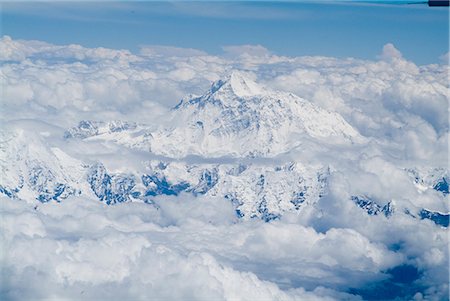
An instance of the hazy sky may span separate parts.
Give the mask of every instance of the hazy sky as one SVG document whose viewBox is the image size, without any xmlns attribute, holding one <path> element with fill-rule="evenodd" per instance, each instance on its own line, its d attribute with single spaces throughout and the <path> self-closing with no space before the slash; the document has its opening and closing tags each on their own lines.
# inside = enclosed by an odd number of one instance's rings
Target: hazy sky
<svg viewBox="0 0 450 301">
<path fill-rule="evenodd" d="M 38 3 L 34 2 L 2 3 L 2 35 L 8 35 L 15 39 L 35 39 L 57 44 L 77 43 L 89 47 L 125 48 L 137 52 L 142 45 L 167 45 L 200 49 L 213 54 L 221 53 L 224 45 L 259 44 L 280 55 L 298 56 L 305 55 L 320 55 L 342 57 L 375 58 L 384 44 L 391 43 L 401 50 L 405 57 L 419 64 L 434 63 L 439 61 L 439 57 L 448 51 L 448 27 L 449 13 L 447 8 L 430 8 L 425 5 L 398 5 L 399 1 L 385 1 L 381 4 L 354 2 L 268 2 L 260 2 L 58 2 Z"/>
</svg>

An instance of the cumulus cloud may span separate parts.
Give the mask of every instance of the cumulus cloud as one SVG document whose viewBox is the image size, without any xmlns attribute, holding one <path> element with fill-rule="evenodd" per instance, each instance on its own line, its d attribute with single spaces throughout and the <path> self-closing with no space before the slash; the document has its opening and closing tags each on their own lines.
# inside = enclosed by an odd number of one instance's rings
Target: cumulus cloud
<svg viewBox="0 0 450 301">
<path fill-rule="evenodd" d="M 2 197 L 1 213 L 3 218 L 1 236 L 7 251 L 2 256 L 3 278 L 1 292 L 4 299 L 48 298 L 88 300 L 94 298 L 128 299 L 163 298 L 176 298 L 202 300 L 253 300 L 256 296 L 262 300 L 310 300 L 358 299 L 358 297 L 337 292 L 350 287 L 357 288 L 384 281 L 390 277 L 387 271 L 397 266 L 410 263 L 408 258 L 418 259 L 420 268 L 428 271 L 422 282 L 439 283 L 443 266 L 447 265 L 448 257 L 445 252 L 445 230 L 426 223 L 418 224 L 401 218 L 387 223 L 381 218 L 370 218 L 351 206 L 325 208 L 338 202 L 329 202 L 329 198 L 341 197 L 338 190 L 318 204 L 323 212 L 332 213 L 309 221 L 313 227 L 299 225 L 288 218 L 271 224 L 260 221 L 244 222 L 236 220 L 230 202 L 208 198 L 196 199 L 187 195 L 159 199 L 156 207 L 141 203 L 130 203 L 117 206 L 108 206 L 90 199 L 72 198 L 60 203 L 34 204 Z M 400 250 L 390 250 L 400 240 L 403 244 Z M 353 219 L 345 218 L 352 213 Z"/>
<path fill-rule="evenodd" d="M 443 65 L 417 66 L 413 63 L 405 60 L 390 46 L 385 46 L 385 52 L 390 53 L 390 60 L 370 61 L 363 61 L 352 59 L 338 60 L 330 58 L 297 58 L 296 63 L 292 63 L 293 69 L 287 72 L 281 72 L 276 76 L 267 78 L 266 83 L 275 88 L 293 92 L 308 99 L 321 106 L 341 114 L 365 136 L 389 139 L 400 139 L 399 143 L 404 144 L 409 142 L 401 137 L 408 129 L 416 134 L 421 135 L 425 142 L 430 139 L 444 137 L 448 130 L 448 89 L 446 76 L 449 66 Z M 424 126 L 430 126 L 431 132 L 422 135 L 416 128 L 420 123 Z M 407 147 L 408 151 L 415 149 Z"/>
<path fill-rule="evenodd" d="M 216 300 L 332 300 L 372 298 L 377 291 L 388 291 L 394 286 L 399 294 L 385 297 L 408 296 L 433 300 L 445 299 L 448 294 L 448 239 L 445 230 L 429 220 L 417 217 L 421 208 L 448 213 L 448 199 L 434 189 L 424 189 L 411 176 L 409 168 L 415 167 L 418 173 L 448 167 L 448 64 L 420 66 L 404 59 L 394 45 L 386 43 L 378 60 L 372 61 L 323 57 L 280 57 L 259 45 L 225 46 L 223 55 L 212 55 L 199 50 L 160 46 L 144 46 L 138 55 L 128 51 L 99 48 L 92 49 L 74 45 L 54 45 L 42 42 L 17 40 L 4 36 L 0 42 L 0 74 L 2 85 L 2 120 L 28 119 L 44 121 L 58 127 L 58 133 L 84 119 L 101 120 L 123 119 L 157 126 L 164 123 L 170 108 L 186 95 L 203 93 L 212 83 L 235 69 L 245 70 L 266 87 L 296 94 L 327 110 L 340 113 L 364 138 L 364 143 L 338 148 L 301 138 L 301 147 L 275 160 L 305 162 L 330 169 L 326 192 L 318 202 L 300 211 L 288 212 L 278 220 L 268 223 L 253 219 L 246 221 L 237 218 L 231 201 L 218 197 L 195 197 L 190 194 L 155 197 L 153 205 L 135 202 L 110 206 L 86 197 L 70 198 L 60 203 L 38 204 L 1 197 L 1 239 L 6 247 L 1 257 L 2 275 L 0 297 L 7 300 L 36 299 L 140 299 L 156 298 Z M 58 140 L 57 146 L 83 158 L 121 149 L 118 145 L 107 145 L 93 141 L 85 144 Z M 146 157 L 131 151 L 96 156 L 110 162 L 112 166 L 125 165 L 128 173 Z M 388 217 L 381 214 L 371 216 L 352 201 L 352 195 L 374 200 L 380 207 L 391 203 L 398 214 Z M 406 271 L 416 276 L 409 282 L 395 277 Z M 52 130 L 40 131 L 54 139 Z"/>
<path fill-rule="evenodd" d="M 402 58 L 402 54 L 401 53 L 392 43 L 387 43 L 389 44 L 384 45 L 380 57 L 381 59 L 389 61 L 390 60 L 396 59 L 400 59 Z"/>
<path fill-rule="evenodd" d="M 342 264 L 356 271 L 367 264 L 377 271 L 381 256 L 392 256 L 393 262 L 385 260 L 383 265 L 392 264 L 399 259 L 397 255 L 358 237 L 357 233 L 334 231 L 322 236 L 311 229 L 295 227 L 300 235 L 296 241 L 289 241 L 286 235 L 293 226 L 249 225 L 238 223 L 229 228 L 232 218 L 215 219 L 216 226 L 204 219 L 195 217 L 179 226 L 179 221 L 187 217 L 183 214 L 174 214 L 173 210 L 162 207 L 159 211 L 145 204 L 130 204 L 118 207 L 110 207 L 89 200 L 75 199 L 59 204 L 43 204 L 36 208 L 24 202 L 15 202 L 2 198 L 2 216 L 16 216 L 3 222 L 1 237 L 9 251 L 2 256 L 3 275 L 8 281 L 2 281 L 1 295 L 6 299 L 46 298 L 87 300 L 98 297 L 116 299 L 176 298 L 202 300 L 274 300 L 330 300 L 343 295 L 335 291 L 318 288 L 311 291 L 299 288 L 283 292 L 276 283 L 259 278 L 266 273 L 257 266 L 274 257 L 289 259 L 302 250 L 309 252 L 304 257 L 313 257 L 318 266 L 314 269 L 319 277 L 322 261 L 326 265 Z M 363 244 L 365 248 L 373 249 L 373 254 L 354 254 L 352 259 L 343 254 L 334 260 L 321 257 L 328 250 L 324 247 L 338 241 Z M 242 261 L 247 256 L 256 260 L 253 272 L 242 271 Z M 313 246 L 313 251 L 297 243 L 303 238 Z M 293 269 L 287 262 L 277 269 Z M 369 257 L 361 262 L 355 261 L 358 256 Z M 300 261 L 297 273 L 307 273 L 299 268 L 303 265 Z M 206 201 L 211 206 L 217 206 L 217 202 Z M 287 246 L 296 247 L 285 253 L 278 252 L 288 250 Z M 348 247 L 343 242 L 342 253 Z M 193 212 L 188 206 L 185 212 Z M 323 250 L 315 255 L 314 250 Z M 23 282 L 30 284 L 22 287 Z"/>
<path fill-rule="evenodd" d="M 448 89 L 447 82 L 448 65 L 418 66 L 403 59 L 400 52 L 391 44 L 384 45 L 380 61 L 363 61 L 352 59 L 341 60 L 321 57 L 306 57 L 296 58 L 276 56 L 260 45 L 224 46 L 224 56 L 214 56 L 198 50 L 161 46 L 142 47 L 140 55 L 133 54 L 126 50 L 115 50 L 100 48 L 91 49 L 75 45 L 59 46 L 37 41 L 14 40 L 5 35 L 0 42 L 2 57 L 1 72 L 5 112 L 11 112 L 17 118 L 32 118 L 46 112 L 46 119 L 58 122 L 77 123 L 70 111 L 84 117 L 130 119 L 153 120 L 162 114 L 165 108 L 175 105 L 186 94 L 199 94 L 208 88 L 212 81 L 218 80 L 234 68 L 250 70 L 257 74 L 260 80 L 273 88 L 293 92 L 330 110 L 339 112 L 365 135 L 391 135 L 399 127 L 408 126 L 410 115 L 418 116 L 433 126 L 439 136 L 447 130 Z M 19 110 L 23 104 L 28 110 Z M 147 116 L 142 116 L 144 110 Z"/>
<path fill-rule="evenodd" d="M 450 52 L 448 52 L 446 53 L 439 57 L 439 58 L 443 63 L 448 65 L 449 63 L 450 65 Z"/>
<path fill-rule="evenodd" d="M 5 61 L 21 61 L 30 58 L 37 58 L 51 60 L 68 60 L 72 59 L 81 60 L 92 60 L 96 61 L 105 60 L 119 60 L 135 61 L 139 59 L 127 50 L 117 50 L 100 47 L 98 48 L 86 48 L 75 44 L 59 46 L 40 41 L 32 40 L 14 40 L 8 36 L 2 36 L 0 43 L 0 47 L 1 53 L 0 60 Z"/>
</svg>

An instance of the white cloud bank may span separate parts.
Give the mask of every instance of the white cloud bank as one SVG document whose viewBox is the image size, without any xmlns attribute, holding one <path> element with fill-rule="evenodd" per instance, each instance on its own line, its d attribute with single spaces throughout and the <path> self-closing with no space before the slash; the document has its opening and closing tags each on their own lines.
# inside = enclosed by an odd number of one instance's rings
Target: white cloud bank
<svg viewBox="0 0 450 301">
<path fill-rule="evenodd" d="M 385 272 L 397 266 L 416 265 L 424 274 L 411 289 L 434 301 L 443 299 L 449 287 L 445 283 L 445 267 L 449 265 L 445 239 L 447 231 L 428 223 L 418 223 L 402 217 L 387 221 L 382 217 L 373 219 L 361 214 L 359 209 L 348 207 L 326 212 L 334 212 L 334 218 L 322 217 L 310 223 L 317 228 L 324 227 L 314 223 L 336 223 L 333 218 L 341 219 L 338 227 L 319 232 L 312 227 L 301 225 L 288 218 L 270 224 L 257 220 L 246 222 L 235 220 L 230 202 L 214 199 L 196 199 L 184 194 L 181 198 L 167 197 L 158 199 L 159 209 L 142 203 L 128 203 L 115 206 L 108 206 L 90 199 L 72 198 L 60 203 L 51 203 L 36 205 L 1 197 L 2 228 L 0 233 L 4 250 L 1 257 L 2 277 L 0 294 L 3 300 L 46 299 L 93 300 L 146 300 L 150 299 L 219 300 L 358 300 L 359 296 L 338 292 L 354 288 L 374 287 L 379 290 L 390 289 L 381 285 L 391 276 Z M 393 242 L 400 240 L 403 244 L 398 251 L 392 248 Z M 354 219 L 347 219 L 349 213 Z"/>
<path fill-rule="evenodd" d="M 103 120 L 122 119 L 158 125 L 172 106 L 187 93 L 199 94 L 232 69 L 245 69 L 269 87 L 295 93 L 328 110 L 338 112 L 370 142 L 362 148 L 310 154 L 311 161 L 333 162 L 338 171 L 330 177 L 328 193 L 310 210 L 288 214 L 269 224 L 258 220 L 242 221 L 236 219 L 230 202 L 220 199 L 203 198 L 195 199 L 189 195 L 158 199 L 156 207 L 138 203 L 127 203 L 112 207 L 91 199 L 70 198 L 61 203 L 33 204 L 1 197 L 2 275 L 0 293 L 1 300 L 49 299 L 90 300 L 94 299 L 123 300 L 173 299 L 218 300 L 338 300 L 374 296 L 374 292 L 400 291 L 405 295 L 434 300 L 445 300 L 448 296 L 448 239 L 446 230 L 429 221 L 398 215 L 387 219 L 383 216 L 370 216 L 347 199 L 351 193 L 366 193 L 378 200 L 397 199 L 421 207 L 444 211 L 448 206 L 437 192 L 411 192 L 415 188 L 403 168 L 414 166 L 419 168 L 448 167 L 448 64 L 420 66 L 406 60 L 392 44 L 385 45 L 378 60 L 370 61 L 321 57 L 279 57 L 260 45 L 224 46 L 224 56 L 215 56 L 197 50 L 158 46 L 144 47 L 139 55 L 126 50 L 90 49 L 75 45 L 59 46 L 37 41 L 18 41 L 4 36 L 0 42 L 0 74 L 2 85 L 2 120 L 35 119 L 65 128 L 73 126 L 82 119 Z M 399 266 L 416 275 L 409 283 L 394 277 Z"/>
<path fill-rule="evenodd" d="M 173 299 L 196 300 L 328 300 L 344 295 L 321 287 L 309 293 L 301 288 L 283 291 L 275 284 L 258 278 L 254 273 L 245 271 L 245 258 L 257 254 L 262 264 L 270 262 L 277 258 L 285 261 L 295 254 L 314 259 L 316 267 L 309 268 L 320 274 L 322 265 L 326 267 L 341 264 L 355 271 L 365 268 L 375 271 L 401 261 L 401 257 L 377 245 L 372 244 L 355 232 L 338 230 L 325 234 L 316 233 L 313 229 L 292 225 L 275 226 L 259 222 L 255 224 L 234 223 L 233 217 L 211 225 L 204 216 L 194 217 L 181 216 L 174 219 L 175 208 L 157 210 L 145 204 L 130 204 L 112 207 L 88 200 L 74 198 L 60 204 L 44 204 L 36 208 L 23 202 L 13 202 L 2 197 L 2 243 L 7 248 L 2 257 L 2 300 L 45 299 L 65 299 L 88 300 L 94 299 L 123 300 Z M 347 241 L 349 249 L 353 249 L 352 244 L 361 244 L 361 251 L 348 257 L 345 253 L 334 259 L 323 257 L 328 251 L 323 246 L 334 244 L 338 241 Z M 285 235 L 291 231 L 290 227 L 294 227 L 299 236 L 293 241 L 287 240 Z M 277 268 L 291 269 L 303 267 L 300 261 L 296 267 L 286 263 Z M 179 227 L 172 224 L 182 222 Z M 347 247 L 342 245 L 344 253 Z M 302 240 L 304 245 L 297 245 Z M 367 255 L 364 250 L 371 250 Z"/>
<path fill-rule="evenodd" d="M 0 42 L 1 75 L 3 90 L 3 103 L 6 115 L 12 118 L 35 118 L 45 114 L 46 122 L 53 119 L 71 126 L 81 118 L 90 117 L 97 119 L 140 119 L 148 122 L 164 113 L 166 107 L 175 105 L 181 98 L 190 93 L 199 94 L 208 88 L 211 82 L 222 77 L 234 68 L 252 71 L 270 87 L 292 92 L 330 110 L 339 112 L 366 135 L 394 135 L 396 129 L 425 121 L 439 135 L 448 130 L 448 64 L 419 66 L 404 59 L 399 51 L 391 43 L 384 46 L 379 61 L 363 61 L 355 59 L 338 59 L 322 57 L 278 57 L 260 45 L 226 46 L 224 56 L 213 56 L 198 50 L 159 46 L 144 46 L 139 54 L 133 54 L 126 50 L 114 50 L 102 48 L 89 49 L 76 45 L 58 46 L 37 41 L 23 41 L 4 36 Z M 419 117 L 419 122 L 410 120 Z"/>
</svg>

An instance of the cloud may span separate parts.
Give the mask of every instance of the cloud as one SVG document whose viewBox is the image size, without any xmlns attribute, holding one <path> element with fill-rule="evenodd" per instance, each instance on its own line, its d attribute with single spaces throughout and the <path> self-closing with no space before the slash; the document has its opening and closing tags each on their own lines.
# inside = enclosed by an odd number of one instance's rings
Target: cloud
<svg viewBox="0 0 450 301">
<path fill-rule="evenodd" d="M 330 58 L 297 58 L 295 63 L 291 62 L 292 69 L 287 72 L 283 71 L 277 76 L 267 78 L 266 83 L 275 88 L 293 92 L 316 103 L 321 106 L 340 113 L 365 136 L 382 135 L 386 138 L 392 139 L 394 133 L 402 131 L 406 127 L 413 126 L 415 118 L 419 118 L 429 124 L 439 136 L 448 131 L 447 112 L 448 107 L 445 75 L 448 71 L 445 65 L 432 65 L 420 68 L 414 64 L 405 60 L 390 46 L 385 46 L 384 50 L 390 53 L 389 61 L 382 60 L 377 62 L 356 60 L 352 59 L 338 60 Z"/>
<path fill-rule="evenodd" d="M 387 61 L 395 59 L 401 59 L 402 57 L 402 56 L 401 52 L 397 49 L 395 47 L 392 43 L 389 43 L 384 45 L 380 57 L 383 60 L 387 60 Z"/>
<path fill-rule="evenodd" d="M 1 232 L 2 239 L 8 247 L 8 252 L 3 254 L 2 266 L 9 281 L 2 281 L 2 297 L 7 299 L 40 298 L 71 299 L 88 300 L 94 298 L 130 299 L 149 298 L 174 298 L 204 300 L 252 300 L 256 298 L 263 300 L 332 300 L 336 291 L 319 289 L 308 292 L 301 288 L 284 292 L 273 282 L 261 280 L 255 273 L 241 271 L 232 249 L 236 242 L 232 237 L 240 232 L 246 235 L 246 224 L 237 224 L 231 228 L 233 235 L 228 234 L 228 221 L 214 225 L 201 218 L 190 221 L 179 227 L 178 218 L 187 219 L 183 214 L 172 215 L 172 209 L 161 208 L 160 222 L 168 226 L 161 226 L 155 222 L 159 213 L 152 207 L 145 204 L 134 204 L 125 208 L 109 207 L 90 200 L 75 199 L 59 204 L 44 204 L 35 209 L 30 205 L 23 202 L 13 202 L 2 197 L 2 216 L 15 216 L 15 219 L 6 219 Z M 280 239 L 277 227 L 261 224 L 262 230 L 252 226 L 253 235 L 248 236 L 242 246 L 242 256 L 260 254 L 265 258 L 271 258 L 277 251 L 264 249 L 268 246 L 278 246 L 267 239 L 272 237 L 292 246 L 298 243 Z M 315 241 L 323 238 L 312 230 L 299 228 L 301 234 Z M 339 239 L 330 233 L 322 239 Z M 335 233 L 343 239 L 347 240 L 345 233 Z M 349 262 L 345 265 L 353 266 L 356 262 Z M 22 287 L 22 280 L 30 284 Z M 278 253 L 277 258 L 288 256 Z M 223 248 L 220 255 L 216 247 Z M 217 245 L 219 238 L 226 239 Z M 77 219 L 83 219 L 84 223 L 80 224 Z M 186 212 L 193 208 L 186 207 Z M 281 244 L 278 249 L 285 249 Z M 171 216 L 167 221 L 165 215 Z M 128 211 L 125 216 L 122 210 Z M 362 240 L 363 244 L 371 244 Z"/>
<path fill-rule="evenodd" d="M 302 162 L 312 168 L 329 168 L 325 193 L 317 202 L 299 211 L 287 212 L 278 220 L 267 223 L 253 219 L 237 219 L 232 203 L 218 195 L 194 197 L 190 194 L 154 198 L 155 205 L 134 202 L 109 207 L 91 197 L 73 197 L 58 203 L 38 204 L 1 198 L 1 239 L 7 249 L 1 256 L 2 276 L 0 295 L 4 299 L 132 299 L 165 298 L 217 300 L 252 299 L 256 296 L 262 300 L 332 300 L 370 298 L 373 291 L 386 291 L 391 284 L 402 289 L 397 295 L 439 300 L 448 296 L 448 240 L 445 230 L 429 220 L 419 218 L 418 213 L 422 208 L 448 213 L 447 199 L 439 192 L 422 187 L 411 175 L 411 167 L 419 174 L 433 175 L 439 167 L 446 170 L 448 165 L 448 64 L 419 66 L 406 60 L 392 44 L 385 44 L 379 60 L 369 61 L 350 58 L 310 57 L 279 57 L 260 45 L 224 46 L 222 55 L 212 55 L 199 50 L 160 46 L 144 46 L 138 55 L 125 50 L 83 47 L 78 45 L 54 45 L 38 41 L 15 40 L 6 36 L 0 40 L 0 75 L 2 83 L 2 120 L 9 121 L 26 118 L 32 121 L 10 122 L 18 129 L 27 133 L 21 142 L 32 147 L 30 154 L 39 157 L 41 151 L 56 147 L 81 160 L 103 160 L 107 168 L 137 172 L 149 167 L 140 162 L 151 159 L 148 153 L 142 154 L 115 143 L 61 141 L 62 130 L 76 125 L 81 119 L 138 121 L 153 129 L 166 124 L 171 107 L 186 95 L 204 93 L 213 82 L 236 68 L 252 74 L 255 80 L 269 88 L 293 93 L 327 110 L 338 113 L 364 136 L 364 142 L 338 148 L 301 137 L 301 146 L 272 160 L 248 161 L 257 166 L 258 176 L 273 170 L 278 162 Z M 362 196 L 382 206 L 391 203 L 396 214 L 388 218 L 382 214 L 371 216 L 352 201 L 351 196 Z M 415 271 L 417 277 L 407 284 L 396 281 L 395 270 L 403 268 Z M 3 173 L 11 169 L 7 162 L 23 161 L 12 148 L 2 148 L 2 155 L 10 150 L 11 156 L 1 161 Z M 183 172 L 176 165 L 172 173 L 177 180 L 183 180 Z M 208 161 L 203 158 L 194 158 L 190 165 L 200 165 Z M 237 181 L 239 188 L 250 188 L 251 183 Z M 277 188 L 290 183 L 277 178 Z M 10 136 L 2 134 L 2 140 L 8 145 Z M 239 162 L 225 157 L 223 161 L 234 163 Z M 8 177 L 17 183 L 20 178 Z"/>
<path fill-rule="evenodd" d="M 8 36 L 3 36 L 0 41 L 0 50 L 2 50 L 1 61 L 22 61 L 28 58 L 37 58 L 44 59 L 49 61 L 68 60 L 74 59 L 78 61 L 83 61 L 87 60 L 96 61 L 104 60 L 125 61 L 132 62 L 139 59 L 127 50 L 115 50 L 101 47 L 97 48 L 86 48 L 75 44 L 59 46 L 40 41 L 30 40 L 14 40 Z"/>
<path fill-rule="evenodd" d="M 261 221 L 237 222 L 228 203 L 208 198 L 198 199 L 183 195 L 179 198 L 160 199 L 158 208 L 140 203 L 130 203 L 117 206 L 107 206 L 91 199 L 73 198 L 60 203 L 50 203 L 37 205 L 1 197 L 3 222 L 0 235 L 8 250 L 1 259 L 7 282 L 2 281 L 2 294 L 5 299 L 24 299 L 32 296 L 76 299 L 107 298 L 117 299 L 154 298 L 232 299 L 251 300 L 256 296 L 263 300 L 328 300 L 358 298 L 337 292 L 348 287 L 364 287 L 370 283 L 381 282 L 389 276 L 383 272 L 406 262 L 411 256 L 420 260 L 421 269 L 428 269 L 427 281 L 439 276 L 447 260 L 441 249 L 446 242 L 434 239 L 429 232 L 445 237 L 445 230 L 439 230 L 428 224 L 412 225 L 396 219 L 388 224 L 382 219 L 372 219 L 346 207 L 332 211 L 336 215 L 353 214 L 353 221 L 342 217 L 340 228 L 329 227 L 326 231 L 318 232 L 313 228 L 282 220 L 274 223 L 265 223 Z M 386 246 L 400 240 L 405 244 L 400 251 L 391 251 Z M 353 230 L 358 223 L 364 223 L 363 233 Z M 326 215 L 315 222 L 332 222 Z M 281 285 L 292 288 L 282 290 Z M 218 215 L 228 210 L 230 214 Z M 348 228 L 341 228 L 345 222 Z"/>
<path fill-rule="evenodd" d="M 439 57 L 440 60 L 445 64 L 449 65 L 450 63 L 450 52 L 448 52 L 444 54 Z"/>
<path fill-rule="evenodd" d="M 81 116 L 87 116 L 144 119 L 141 113 L 149 105 L 157 110 L 147 111 L 154 120 L 167 107 L 175 105 L 184 95 L 203 93 L 214 80 L 218 80 L 234 68 L 250 70 L 270 87 L 295 93 L 321 106 L 341 114 L 365 135 L 379 134 L 390 135 L 400 126 L 407 126 L 409 117 L 405 113 L 422 118 L 433 126 L 439 136 L 448 128 L 446 111 L 448 94 L 446 86 L 447 65 L 432 65 L 420 68 L 412 63 L 404 60 L 392 44 L 385 44 L 381 61 L 362 61 L 351 59 L 338 59 L 319 57 L 277 57 L 261 45 L 224 46 L 224 56 L 213 56 L 198 50 L 161 46 L 142 47 L 140 55 L 133 54 L 126 50 L 116 50 L 100 48 L 86 48 L 76 45 L 59 46 L 37 41 L 23 41 L 4 36 L 0 43 L 3 63 L 1 67 L 4 86 L 5 111 L 11 111 L 16 118 L 28 118 L 48 113 L 46 118 L 53 118 L 70 126 L 79 120 L 60 116 L 74 111 Z M 20 105 L 26 105 L 28 110 L 18 110 Z M 387 59 L 396 59 L 390 63 Z"/>
</svg>

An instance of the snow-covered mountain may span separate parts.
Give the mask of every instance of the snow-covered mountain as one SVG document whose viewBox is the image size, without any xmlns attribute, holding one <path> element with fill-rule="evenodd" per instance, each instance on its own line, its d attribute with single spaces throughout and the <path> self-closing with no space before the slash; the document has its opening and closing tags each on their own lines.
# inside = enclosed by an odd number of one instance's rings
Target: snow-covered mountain
<svg viewBox="0 0 450 301">
<path fill-rule="evenodd" d="M 68 155 L 58 147 L 50 142 L 53 136 L 59 135 L 63 133 L 50 125 L 29 121 L 22 121 L 4 124 L 0 132 L 1 138 L 1 178 L 0 191 L 10 197 L 15 197 L 30 201 L 35 199 L 45 203 L 52 200 L 60 201 L 72 195 L 80 195 L 85 182 L 84 171 L 85 165 L 80 161 Z"/>
<path fill-rule="evenodd" d="M 162 128 L 152 134 L 151 147 L 152 152 L 173 157 L 183 157 L 189 154 L 194 154 L 208 157 L 231 156 L 238 157 L 273 156 L 286 152 L 299 145 L 301 139 L 310 138 L 331 141 L 335 143 L 350 143 L 363 140 L 358 132 L 343 119 L 339 114 L 326 111 L 299 97 L 294 94 L 270 90 L 259 85 L 244 73 L 235 71 L 225 79 L 215 82 L 205 94 L 198 97 L 194 96 L 184 99 L 174 108 L 169 127 Z"/>
<path fill-rule="evenodd" d="M 43 202 L 62 201 L 71 195 L 83 195 L 110 205 L 125 202 L 142 202 L 154 204 L 154 199 L 160 195 L 190 194 L 196 197 L 220 197 L 232 203 L 238 218 L 260 218 L 267 221 L 279 218 L 287 211 L 299 211 L 315 205 L 327 192 L 328 179 L 335 169 L 327 163 L 317 163 L 301 157 L 284 157 L 286 153 L 298 151 L 304 141 L 311 141 L 317 145 L 345 147 L 365 144 L 365 139 L 337 113 L 328 112 L 293 94 L 269 90 L 257 84 L 246 73 L 234 72 L 225 79 L 215 82 L 203 96 L 185 98 L 173 109 L 171 117 L 158 128 L 132 122 L 116 121 L 82 121 L 75 127 L 65 130 L 45 124 L 28 121 L 18 121 L 5 124 L 1 131 L 1 175 L 0 192 L 9 197 Z M 418 170 L 413 167 L 403 172 L 409 174 L 418 191 L 436 190 L 443 195 L 448 194 L 449 174 L 443 169 Z M 371 215 L 382 215 L 389 219 L 397 211 L 395 201 L 373 199 L 369 195 L 349 195 L 349 200 Z M 426 218 L 448 227 L 448 214 L 436 212 L 417 207 L 399 212 L 417 218 Z M 99 150 L 93 156 L 86 151 L 93 148 Z"/>
<path fill-rule="evenodd" d="M 152 138 L 151 130 L 148 126 L 137 124 L 134 122 L 128 122 L 119 120 L 115 120 L 106 122 L 87 120 L 81 120 L 77 126 L 67 129 L 64 133 L 64 139 L 85 139 L 89 141 L 106 141 L 116 143 L 130 148 L 137 149 L 148 150 L 150 142 Z"/>
<path fill-rule="evenodd" d="M 363 142 L 364 138 L 338 114 L 327 111 L 291 93 L 273 91 L 259 85 L 243 72 L 234 71 L 226 78 L 213 83 L 210 89 L 201 96 L 191 96 L 184 99 L 172 110 L 171 115 L 158 129 L 152 129 L 135 123 L 118 121 L 106 122 L 83 121 L 77 126 L 66 131 L 65 138 L 86 138 L 113 141 L 129 147 L 138 148 L 172 158 L 181 158 L 191 155 L 206 157 L 218 157 L 227 156 L 239 158 L 246 157 L 272 157 L 287 152 L 300 145 L 303 140 L 314 140 L 322 143 L 345 144 Z"/>
</svg>

